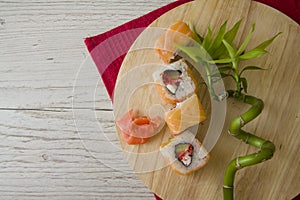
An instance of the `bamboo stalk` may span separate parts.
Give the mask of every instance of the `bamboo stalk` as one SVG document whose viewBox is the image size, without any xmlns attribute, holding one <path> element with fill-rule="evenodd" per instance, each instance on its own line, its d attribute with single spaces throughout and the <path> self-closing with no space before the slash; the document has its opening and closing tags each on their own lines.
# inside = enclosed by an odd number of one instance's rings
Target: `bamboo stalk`
<svg viewBox="0 0 300 200">
<path fill-rule="evenodd" d="M 235 175 L 238 170 L 242 168 L 260 163 L 272 158 L 273 154 L 275 151 L 275 145 L 271 142 L 247 132 L 243 131 L 241 128 L 248 123 L 257 117 L 261 112 L 263 110 L 264 104 L 262 100 L 255 97 L 239 93 L 238 96 L 235 91 L 230 90 L 228 93 L 228 97 L 234 98 L 245 103 L 252 105 L 250 109 L 241 115 L 233 119 L 230 125 L 229 130 L 229 134 L 246 143 L 256 147 L 260 149 L 257 153 L 235 158 L 227 166 L 224 178 L 223 193 L 224 200 L 234 200 L 234 183 Z"/>
<path fill-rule="evenodd" d="M 257 153 L 244 156 L 233 159 L 228 165 L 225 173 L 223 189 L 224 196 L 224 200 L 232 200 L 234 196 L 234 180 L 236 172 L 243 167 L 254 165 L 269 159 L 272 157 L 275 150 L 275 145 L 271 142 L 244 131 L 241 128 L 254 119 L 262 112 L 264 105 L 263 101 L 255 97 L 243 94 L 242 91 L 247 92 L 248 84 L 246 78 L 242 76 L 243 71 L 262 69 L 262 68 L 255 66 L 244 67 L 240 72 L 239 67 L 239 60 L 248 60 L 260 57 L 267 52 L 265 48 L 270 45 L 273 41 L 280 33 L 276 34 L 271 38 L 263 42 L 253 49 L 246 51 L 245 50 L 249 42 L 255 27 L 254 23 L 239 47 L 236 47 L 232 41 L 233 41 L 238 31 L 240 25 L 240 21 L 235 24 L 233 28 L 226 32 L 226 22 L 221 26 L 214 37 L 211 37 L 212 33 L 210 26 L 206 35 L 202 37 L 195 46 L 187 46 L 177 45 L 175 46 L 183 52 L 195 62 L 202 64 L 205 68 L 208 79 L 206 86 L 207 86 L 210 93 L 214 98 L 221 101 L 223 99 L 221 95 L 216 95 L 212 87 L 213 81 L 213 75 L 209 68 L 211 64 L 218 64 L 222 66 L 218 68 L 222 78 L 228 77 L 232 77 L 236 85 L 236 91 L 231 90 L 227 91 L 228 96 L 242 102 L 252 105 L 252 106 L 248 111 L 233 119 L 229 128 L 229 134 L 244 142 L 260 149 Z M 203 48 L 210 55 L 215 55 L 215 49 L 219 51 L 216 57 L 212 60 L 203 55 Z"/>
</svg>

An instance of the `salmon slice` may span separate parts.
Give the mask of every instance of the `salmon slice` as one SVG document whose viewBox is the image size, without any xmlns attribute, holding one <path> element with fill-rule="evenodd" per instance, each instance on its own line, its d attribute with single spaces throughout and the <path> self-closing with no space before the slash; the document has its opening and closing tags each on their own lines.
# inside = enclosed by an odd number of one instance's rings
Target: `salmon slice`
<svg viewBox="0 0 300 200">
<path fill-rule="evenodd" d="M 120 129 L 121 130 L 124 141 L 131 145 L 134 144 L 143 144 L 149 141 L 151 137 L 155 135 L 162 121 L 159 117 L 157 117 L 153 119 L 151 119 L 145 116 L 135 117 L 134 114 L 134 110 L 130 109 L 121 119 L 117 121 L 117 125 Z"/>
<path fill-rule="evenodd" d="M 206 114 L 203 108 L 201 103 L 198 99 L 197 95 L 196 94 L 192 95 L 192 96 L 176 106 L 175 108 L 165 114 L 165 120 L 169 128 L 174 136 L 178 135 L 185 130 L 190 127 L 198 124 L 206 119 Z"/>
<path fill-rule="evenodd" d="M 135 137 L 131 135 L 124 132 L 122 132 L 122 135 L 125 142 L 130 145 L 143 144 L 149 141 L 151 139 L 149 138 L 141 138 Z"/>
<path fill-rule="evenodd" d="M 164 62 L 165 63 L 169 63 L 172 58 L 174 58 L 174 53 L 176 50 L 176 48 L 173 43 L 184 44 L 188 41 L 188 38 L 194 38 L 193 33 L 185 22 L 181 21 L 179 21 L 176 23 L 171 25 L 161 37 L 159 37 L 155 44 L 155 49 L 156 51 Z"/>
</svg>

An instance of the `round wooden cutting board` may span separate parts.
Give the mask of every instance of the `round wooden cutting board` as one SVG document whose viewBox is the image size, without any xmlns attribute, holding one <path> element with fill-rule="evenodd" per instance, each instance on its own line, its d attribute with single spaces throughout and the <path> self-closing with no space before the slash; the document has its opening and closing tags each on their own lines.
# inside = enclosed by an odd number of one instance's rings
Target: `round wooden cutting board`
<svg viewBox="0 0 300 200">
<path fill-rule="evenodd" d="M 180 19 L 195 26 L 198 32 L 202 35 L 206 32 L 206 28 L 210 24 L 214 32 L 223 23 L 228 20 L 228 29 L 239 20 L 243 19 L 239 33 L 235 42 L 239 43 L 245 36 L 254 22 L 256 27 L 248 48 L 252 48 L 279 32 L 283 32 L 267 49 L 269 53 L 258 59 L 242 63 L 244 65 L 255 65 L 268 69 L 263 71 L 245 72 L 249 85 L 248 93 L 262 99 L 265 103 L 265 107 L 261 115 L 251 123 L 245 126 L 245 130 L 251 132 L 268 140 L 273 141 L 276 146 L 276 151 L 273 158 L 267 162 L 240 170 L 237 174 L 235 184 L 235 199 L 261 199 L 265 200 L 282 199 L 291 199 L 300 192 L 300 150 L 299 127 L 300 101 L 300 27 L 288 17 L 274 9 L 260 3 L 248 0 L 199 0 L 188 3 L 168 12 L 152 23 L 148 30 L 152 27 L 159 27 L 166 28 Z M 231 159 L 257 151 L 258 150 L 237 140 L 226 133 L 231 119 L 248 109 L 247 105 L 228 100 L 225 124 L 220 138 L 210 153 L 211 158 L 208 164 L 202 169 L 188 176 L 182 176 L 175 173 L 165 162 L 159 151 L 160 145 L 171 137 L 168 129 L 165 125 L 160 132 L 152 138 L 150 142 L 142 145 L 126 145 L 117 126 L 117 131 L 124 154 L 129 163 L 140 179 L 154 192 L 165 200 L 192 200 L 196 199 L 215 200 L 222 199 L 223 176 L 227 165 Z M 157 95 L 152 79 L 152 73 L 162 65 L 162 61 L 152 48 L 148 46 L 152 41 L 142 33 L 127 55 L 120 70 L 114 95 L 114 113 L 117 121 L 129 108 L 138 109 L 143 114 L 151 114 L 157 113 L 161 115 L 170 106 Z M 203 90 L 201 100 L 208 114 L 210 113 L 208 93 Z M 229 89 L 233 85 L 225 80 L 225 87 Z M 202 130 L 206 130 L 209 120 L 204 122 Z M 144 40 L 148 44 L 142 44 Z"/>
</svg>

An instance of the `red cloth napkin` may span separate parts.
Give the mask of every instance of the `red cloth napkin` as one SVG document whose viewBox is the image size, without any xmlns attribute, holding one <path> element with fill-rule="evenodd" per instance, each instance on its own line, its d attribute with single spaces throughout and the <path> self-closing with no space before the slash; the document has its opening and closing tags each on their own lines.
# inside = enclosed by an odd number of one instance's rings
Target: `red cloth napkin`
<svg viewBox="0 0 300 200">
<path fill-rule="evenodd" d="M 128 22 L 109 31 L 90 38 L 85 38 L 85 43 L 96 65 L 104 84 L 111 99 L 113 99 L 113 93 L 117 77 L 120 67 L 127 52 L 135 40 L 142 31 L 156 19 L 166 12 L 176 7 L 194 0 L 179 0 L 165 6 L 151 12 L 143 16 Z M 272 7 L 280 11 L 285 14 L 291 18 L 299 24 L 300 24 L 300 0 L 255 0 L 262 3 L 263 3 Z M 162 200 L 156 195 L 154 195 L 157 200 Z"/>
</svg>

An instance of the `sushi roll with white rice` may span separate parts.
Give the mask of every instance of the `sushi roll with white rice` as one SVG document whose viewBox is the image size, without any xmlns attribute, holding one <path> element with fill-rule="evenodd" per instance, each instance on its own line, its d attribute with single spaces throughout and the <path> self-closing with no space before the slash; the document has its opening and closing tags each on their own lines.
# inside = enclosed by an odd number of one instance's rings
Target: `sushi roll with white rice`
<svg viewBox="0 0 300 200">
<path fill-rule="evenodd" d="M 160 147 L 160 151 L 175 172 L 182 175 L 188 175 L 193 172 L 205 166 L 207 163 L 210 157 L 208 153 L 198 139 L 195 138 L 194 134 L 187 130 L 178 136 L 171 139 Z"/>
<path fill-rule="evenodd" d="M 188 70 L 188 65 L 185 63 L 183 59 L 177 61 L 167 65 L 160 70 L 154 73 L 153 76 L 156 83 L 158 83 L 158 87 L 157 88 L 159 93 L 162 97 L 164 99 L 168 102 L 174 104 L 182 101 L 191 96 L 195 92 L 196 88 L 195 84 L 190 75 L 189 68 Z"/>
</svg>

